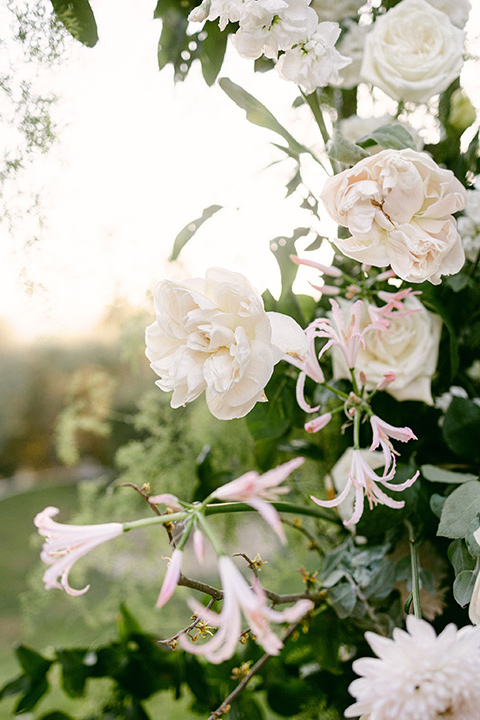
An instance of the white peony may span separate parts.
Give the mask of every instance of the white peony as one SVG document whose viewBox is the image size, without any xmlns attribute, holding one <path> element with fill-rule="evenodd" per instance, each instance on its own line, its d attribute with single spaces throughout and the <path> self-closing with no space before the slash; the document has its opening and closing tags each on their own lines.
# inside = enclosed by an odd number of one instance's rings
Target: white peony
<svg viewBox="0 0 480 720">
<path fill-rule="evenodd" d="M 316 88 L 339 82 L 339 71 L 350 64 L 351 60 L 338 52 L 334 46 L 340 34 L 340 29 L 337 23 L 329 22 L 318 23 L 314 32 L 303 42 L 297 44 L 282 55 L 276 65 L 276 69 L 283 79 L 290 80 L 303 87 L 307 93 L 312 93 Z"/>
<path fill-rule="evenodd" d="M 424 0 L 403 0 L 384 15 L 377 18 L 372 31 L 367 35 L 361 75 L 363 79 L 378 87 L 395 100 L 426 102 L 430 97 L 443 91 L 459 76 L 463 63 L 464 32 L 453 25 L 448 16 Z"/>
<path fill-rule="evenodd" d="M 353 663 L 353 669 L 360 677 L 351 683 L 349 690 L 357 701 L 345 711 L 345 718 L 356 718 L 363 714 L 369 720 L 447 720 L 478 720 L 480 704 L 480 676 L 478 669 L 480 658 L 480 630 L 469 626 L 457 630 L 456 625 L 450 624 L 437 636 L 432 625 L 411 615 L 407 617 L 407 632 L 395 627 L 392 640 L 368 631 L 365 638 L 378 658 L 360 658 Z"/>
<path fill-rule="evenodd" d="M 365 347 L 360 346 L 355 365 L 355 373 L 358 379 L 362 371 L 366 375 L 366 387 L 372 391 L 382 380 L 386 373 L 395 372 L 395 380 L 387 386 L 385 391 L 400 401 L 409 400 L 418 400 L 432 405 L 431 379 L 436 369 L 442 322 L 439 316 L 426 310 L 417 297 L 411 296 L 404 300 L 404 308 L 412 314 L 397 316 L 393 315 L 389 317 L 390 324 L 387 331 L 369 330 L 365 335 Z M 337 347 L 332 347 L 333 374 L 335 379 L 351 377 L 343 356 Z M 364 327 L 373 321 L 366 303 L 359 326 Z M 345 317 L 349 317 L 351 303 L 344 301 L 341 306 Z"/>
<path fill-rule="evenodd" d="M 447 15 L 453 24 L 460 28 L 464 28 L 468 19 L 471 7 L 470 0 L 427 0 L 430 4 Z"/>
<path fill-rule="evenodd" d="M 351 237 L 333 241 L 347 257 L 379 267 L 391 266 L 399 277 L 412 282 L 428 281 L 439 285 L 441 276 L 458 272 L 464 263 L 464 253 L 453 214 L 464 208 L 466 191 L 450 170 L 442 169 L 426 154 L 409 149 L 399 151 L 385 150 L 362 160 L 354 166 L 328 179 L 321 194 L 326 209 L 337 223 L 349 229 Z"/>
<path fill-rule="evenodd" d="M 175 408 L 192 401 L 205 391 L 208 406 L 213 415 L 221 420 L 245 416 L 258 401 L 266 401 L 264 389 L 272 374 L 274 366 L 286 351 L 304 351 L 305 339 L 303 331 L 290 317 L 276 313 L 266 313 L 260 296 L 243 275 L 218 268 L 207 270 L 205 279 L 195 278 L 181 283 L 165 280 L 158 284 L 155 291 L 156 321 L 146 329 L 146 353 L 152 368 L 160 377 L 156 384 L 164 391 L 173 391 L 171 406 Z"/>
<path fill-rule="evenodd" d="M 475 262 L 480 249 L 480 190 L 466 190 L 466 202 L 464 215 L 458 219 L 458 229 L 462 242 L 466 256 L 470 261 Z"/>
<path fill-rule="evenodd" d="M 316 11 L 319 21 L 339 21 L 348 18 L 352 18 L 357 16 L 359 8 L 365 4 L 365 0 L 337 0 L 334 2 L 331 0 L 312 0 L 311 7 Z"/>
</svg>

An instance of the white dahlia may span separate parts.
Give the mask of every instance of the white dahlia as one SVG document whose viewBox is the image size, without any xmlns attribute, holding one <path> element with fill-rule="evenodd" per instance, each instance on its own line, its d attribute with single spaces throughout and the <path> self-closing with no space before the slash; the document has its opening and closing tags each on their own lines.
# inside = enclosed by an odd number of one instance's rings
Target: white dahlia
<svg viewBox="0 0 480 720">
<path fill-rule="evenodd" d="M 478 671 L 480 660 L 480 629 L 470 626 L 457 630 L 456 625 L 450 624 L 437 637 L 432 626 L 425 621 L 410 615 L 407 619 L 407 631 L 395 629 L 392 640 L 367 631 L 365 638 L 379 658 L 361 658 L 352 664 L 356 673 L 363 676 L 352 683 L 349 689 L 357 701 L 344 712 L 347 719 L 362 716 L 369 720 L 478 720 L 480 703 L 480 675 Z"/>
</svg>

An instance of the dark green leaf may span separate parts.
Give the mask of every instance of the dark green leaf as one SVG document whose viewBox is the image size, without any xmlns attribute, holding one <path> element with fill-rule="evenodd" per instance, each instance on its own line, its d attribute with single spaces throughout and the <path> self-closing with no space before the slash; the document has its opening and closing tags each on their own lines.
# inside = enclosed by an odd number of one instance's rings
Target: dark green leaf
<svg viewBox="0 0 480 720">
<path fill-rule="evenodd" d="M 421 468 L 421 473 L 424 478 L 432 482 L 455 484 L 459 484 L 477 479 L 477 476 L 469 473 L 459 473 L 445 470 L 432 465 L 423 465 Z"/>
<path fill-rule="evenodd" d="M 349 141 L 339 132 L 337 132 L 332 140 L 327 143 L 326 149 L 329 157 L 346 165 L 354 165 L 361 160 L 369 156 L 368 152 L 356 144 Z"/>
<path fill-rule="evenodd" d="M 98 40 L 98 34 L 97 27 L 94 15 L 88 0 L 51 0 L 55 13 L 67 30 L 76 40 L 89 47 L 94 47 Z"/>
<path fill-rule="evenodd" d="M 470 602 L 475 584 L 476 577 L 476 573 L 472 571 L 462 571 L 455 579 L 453 586 L 453 590 L 454 598 L 461 607 L 465 607 Z"/>
<path fill-rule="evenodd" d="M 203 32 L 207 35 L 201 43 L 199 55 L 202 69 L 202 73 L 207 85 L 211 86 L 215 81 L 220 71 L 224 58 L 228 37 L 228 33 L 220 30 L 218 22 L 207 22 L 203 28 Z"/>
<path fill-rule="evenodd" d="M 480 407 L 470 400 L 465 398 L 454 397 L 446 413 L 443 426 L 443 434 L 446 441 L 451 450 L 460 456 L 475 460 L 480 458 L 480 444 L 478 441 L 480 437 Z"/>
<path fill-rule="evenodd" d="M 309 624 L 308 638 L 315 658 L 319 663 L 322 669 L 328 670 L 330 672 L 337 673 L 341 670 L 338 655 L 341 642 L 339 621 L 337 615 L 329 608 L 325 608 L 313 617 Z"/>
<path fill-rule="evenodd" d="M 278 683 L 274 683 L 269 687 L 267 697 L 269 705 L 275 712 L 284 717 L 289 717 L 298 713 L 306 702 L 307 698 L 305 694 L 306 690 L 304 683 L 300 680 L 296 678 L 291 678 Z"/>
<path fill-rule="evenodd" d="M 120 638 L 126 640 L 132 635 L 137 634 L 141 634 L 142 630 L 139 624 L 123 602 L 120 606 L 120 616 L 118 620 L 118 626 Z"/>
<path fill-rule="evenodd" d="M 344 619 L 352 614 L 357 600 L 356 590 L 352 583 L 342 581 L 328 591 L 328 599 L 340 619 Z"/>
<path fill-rule="evenodd" d="M 287 374 L 282 366 L 277 366 L 271 379 L 264 390 L 269 401 L 257 404 L 247 416 L 246 420 L 249 431 L 254 439 L 262 441 L 276 439 L 284 435 L 291 426 L 294 416 L 297 411 L 295 391 L 295 381 Z"/>
<path fill-rule="evenodd" d="M 440 518 L 446 498 L 444 496 L 434 493 L 430 498 L 430 507 L 433 513 L 439 518 Z"/>
<path fill-rule="evenodd" d="M 85 656 L 87 655 L 87 651 L 83 649 L 63 650 L 58 649 L 57 656 L 62 668 L 62 686 L 66 694 L 72 697 L 80 697 L 84 695 L 86 679 L 91 675 L 90 667 L 84 663 Z"/>
<path fill-rule="evenodd" d="M 409 132 L 401 125 L 396 125 L 386 124 L 374 130 L 355 142 L 363 148 L 379 145 L 386 149 L 391 149 L 400 150 L 408 148 L 415 150 L 417 149 L 415 141 Z"/>
<path fill-rule="evenodd" d="M 247 120 L 257 125 L 273 131 L 285 139 L 292 150 L 297 153 L 309 152 L 304 146 L 297 142 L 287 130 L 280 124 L 269 110 L 253 96 L 228 78 L 224 77 L 219 80 L 219 84 L 223 91 L 241 108 L 246 111 Z"/>
<path fill-rule="evenodd" d="M 74 720 L 74 718 L 73 717 L 62 712 L 56 711 L 53 712 L 48 714 L 41 717 L 40 720 Z"/>
<path fill-rule="evenodd" d="M 17 645 L 15 648 L 15 653 L 20 664 L 26 675 L 35 679 L 44 677 L 52 664 L 52 661 L 46 659 L 41 655 L 35 651 L 23 645 Z"/>
<path fill-rule="evenodd" d="M 476 561 L 471 555 L 468 550 L 463 539 L 456 539 L 449 545 L 448 552 L 448 556 L 456 575 L 466 570 L 470 571 L 474 569 L 476 565 Z"/>
<path fill-rule="evenodd" d="M 457 275 L 450 276 L 445 279 L 446 284 L 456 293 L 464 289 L 465 287 L 473 285 L 473 280 L 467 275 L 461 273 L 455 274 Z"/>
<path fill-rule="evenodd" d="M 472 481 L 462 485 L 447 497 L 442 510 L 441 519 L 437 534 L 440 536 L 456 539 L 465 537 L 470 523 L 480 512 L 480 482 L 476 481 Z"/>
<path fill-rule="evenodd" d="M 30 678 L 24 674 L 6 683 L 0 690 L 0 699 L 11 696 L 16 694 L 23 693 L 28 689 L 30 682 Z"/>
<path fill-rule="evenodd" d="M 203 210 L 201 217 L 191 221 L 179 232 L 175 239 L 172 251 L 168 261 L 175 261 L 178 257 L 182 249 L 186 245 L 196 232 L 204 223 L 223 207 L 219 205 L 211 205 Z"/>
<path fill-rule="evenodd" d="M 49 684 L 46 678 L 44 677 L 38 679 L 31 679 L 29 688 L 25 694 L 20 699 L 15 708 L 15 713 L 21 713 L 29 711 L 34 707 L 41 698 L 49 689 Z"/>
</svg>

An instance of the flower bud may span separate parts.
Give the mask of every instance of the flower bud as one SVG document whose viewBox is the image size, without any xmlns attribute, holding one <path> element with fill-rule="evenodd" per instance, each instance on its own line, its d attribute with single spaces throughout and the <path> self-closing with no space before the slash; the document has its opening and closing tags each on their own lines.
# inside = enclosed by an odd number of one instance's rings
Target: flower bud
<svg viewBox="0 0 480 720">
<path fill-rule="evenodd" d="M 453 92 L 451 98 L 450 111 L 447 124 L 460 134 L 461 134 L 476 121 L 476 111 L 468 97 L 461 88 L 459 88 Z"/>
</svg>

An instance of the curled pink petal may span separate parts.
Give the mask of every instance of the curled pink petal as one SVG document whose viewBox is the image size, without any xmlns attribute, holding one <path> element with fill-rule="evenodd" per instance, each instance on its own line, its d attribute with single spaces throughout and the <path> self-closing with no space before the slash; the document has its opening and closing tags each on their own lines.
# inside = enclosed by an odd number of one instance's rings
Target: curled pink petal
<svg viewBox="0 0 480 720">
<path fill-rule="evenodd" d="M 311 433 L 315 433 L 319 431 L 325 427 L 330 421 L 332 417 L 331 413 L 325 413 L 320 416 L 306 423 L 304 427 L 307 432 Z"/>
<path fill-rule="evenodd" d="M 202 531 L 198 528 L 196 528 L 193 533 L 193 546 L 195 555 L 199 563 L 203 564 L 205 560 L 205 544 L 204 535 Z"/>
<path fill-rule="evenodd" d="M 167 569 L 158 599 L 155 606 L 158 609 L 165 605 L 173 594 L 180 578 L 183 555 L 183 551 L 178 549 L 174 549 L 170 560 Z"/>
<path fill-rule="evenodd" d="M 158 494 L 160 495 L 150 496 L 148 499 L 149 503 L 156 505 L 159 504 L 163 504 L 167 507 L 171 509 L 176 511 L 180 511 L 183 509 L 179 502 L 178 498 L 172 494 L 168 493 Z"/>
</svg>

